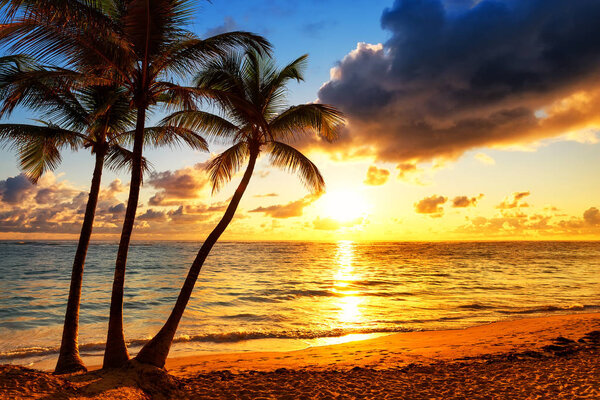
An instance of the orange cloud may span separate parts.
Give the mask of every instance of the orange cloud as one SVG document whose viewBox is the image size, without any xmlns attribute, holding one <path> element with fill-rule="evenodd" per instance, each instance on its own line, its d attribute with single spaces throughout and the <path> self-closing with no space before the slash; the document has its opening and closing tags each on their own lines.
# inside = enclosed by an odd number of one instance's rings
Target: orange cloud
<svg viewBox="0 0 600 400">
<path fill-rule="evenodd" d="M 432 217 L 437 218 L 442 216 L 444 211 L 442 205 L 446 203 L 448 197 L 433 195 L 432 196 L 425 198 L 414 204 L 415 210 L 417 213 L 424 214 L 428 214 Z"/>
<path fill-rule="evenodd" d="M 260 194 L 254 195 L 254 197 L 259 198 L 276 197 L 280 196 L 276 193 L 268 193 L 266 194 Z"/>
<path fill-rule="evenodd" d="M 591 207 L 583 213 L 582 217 L 571 217 L 567 219 L 557 219 L 563 214 L 544 214 L 536 213 L 529 215 L 522 212 L 506 213 L 491 218 L 481 217 L 469 218 L 469 222 L 465 225 L 458 227 L 456 232 L 485 237 L 520 237 L 524 238 L 542 236 L 555 236 L 564 237 L 596 235 L 600 234 L 600 210 L 595 207 Z"/>
<path fill-rule="evenodd" d="M 259 207 L 249 211 L 250 212 L 260 212 L 265 214 L 273 218 L 286 218 L 299 217 L 303 215 L 304 208 L 310 205 L 321 196 L 310 194 L 300 199 L 286 204 L 281 204 L 264 207 Z"/>
<path fill-rule="evenodd" d="M 597 207 L 592 207 L 590 208 L 584 212 L 583 217 L 584 222 L 591 226 L 600 226 L 600 211 Z"/>
<path fill-rule="evenodd" d="M 529 191 L 524 192 L 516 192 L 502 202 L 495 207 L 502 210 L 529 207 L 529 204 L 525 202 L 521 202 L 522 199 L 530 195 Z"/>
<path fill-rule="evenodd" d="M 148 185 L 161 190 L 149 199 L 149 205 L 156 206 L 164 206 L 181 205 L 182 200 L 196 199 L 199 193 L 202 189 L 207 188 L 209 184 L 208 178 L 204 170 L 205 163 L 197 163 L 194 167 L 181 169 L 174 171 L 168 171 L 152 173 L 147 181 Z"/>
<path fill-rule="evenodd" d="M 484 194 L 479 194 L 479 196 L 468 198 L 470 197 L 464 196 L 459 196 L 455 197 L 452 201 L 452 207 L 455 208 L 464 208 L 472 206 L 476 206 L 478 201 L 479 200 L 484 197 Z"/>
<path fill-rule="evenodd" d="M 375 166 L 370 166 L 368 169 L 366 179 L 364 180 L 364 184 L 372 186 L 377 186 L 384 185 L 388 180 L 390 175 L 390 171 L 386 169 L 380 169 Z"/>
</svg>

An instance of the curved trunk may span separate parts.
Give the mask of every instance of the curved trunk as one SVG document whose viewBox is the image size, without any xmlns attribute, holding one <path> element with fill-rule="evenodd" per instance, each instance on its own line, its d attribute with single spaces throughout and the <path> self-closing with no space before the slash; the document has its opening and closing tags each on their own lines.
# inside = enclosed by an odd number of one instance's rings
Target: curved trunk
<svg viewBox="0 0 600 400">
<path fill-rule="evenodd" d="M 222 218 L 207 238 L 200 249 L 189 271 L 174 307 L 168 319 L 159 332 L 143 347 L 135 358 L 139 362 L 153 365 L 160 368 L 164 367 L 176 330 L 184 312 L 203 264 L 212 248 L 231 221 L 252 175 L 258 154 L 258 151 L 251 151 L 249 162 L 243 177 Z"/>
<path fill-rule="evenodd" d="M 78 341 L 79 314 L 83 274 L 86 256 L 91 236 L 100 187 L 106 150 L 106 146 L 100 146 L 96 153 L 95 165 L 87 204 L 78 244 L 72 268 L 71 280 L 64 323 L 63 332 L 59 356 L 54 374 L 62 374 L 87 370 L 79 354 Z"/>
<path fill-rule="evenodd" d="M 112 291 L 107 338 L 103 364 L 103 368 L 114 368 L 122 366 L 129 360 L 129 356 L 125 341 L 123 327 L 123 297 L 126 266 L 128 251 L 136 214 L 142 177 L 142 155 L 145 121 L 145 107 L 139 107 L 137 113 L 136 128 L 134 140 L 129 195 L 116 261 Z"/>
</svg>

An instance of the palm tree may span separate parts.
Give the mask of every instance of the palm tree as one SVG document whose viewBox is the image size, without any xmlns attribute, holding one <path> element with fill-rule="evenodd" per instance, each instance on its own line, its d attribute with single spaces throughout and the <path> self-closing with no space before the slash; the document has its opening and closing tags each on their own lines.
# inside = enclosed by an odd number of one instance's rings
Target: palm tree
<svg viewBox="0 0 600 400">
<path fill-rule="evenodd" d="M 44 112 L 47 116 L 60 120 L 59 124 L 40 121 L 43 125 L 13 124 L 0 124 L 0 141 L 9 144 L 18 151 L 21 167 L 32 182 L 36 183 L 44 171 L 55 169 L 61 160 L 60 152 L 65 147 L 73 149 L 84 147 L 90 149 L 95 158 L 95 163 L 90 190 L 73 265 L 60 351 L 55 373 L 66 373 L 87 370 L 79 354 L 78 343 L 79 313 L 84 265 L 91 236 L 104 164 L 117 169 L 131 164 L 131 153 L 120 146 L 131 140 L 132 132 L 128 131 L 134 124 L 135 110 L 130 109 L 125 89 L 111 86 L 89 86 L 75 92 L 67 89 L 72 83 L 54 75 L 52 70 L 30 64 L 16 63 L 12 65 L 5 63 L 0 74 L 0 93 L 5 100 L 0 109 L 0 116 L 11 113 L 18 104 Z M 155 146 L 168 145 L 184 142 L 197 149 L 208 150 L 203 138 L 184 128 L 169 127 L 165 128 L 146 128 L 146 144 Z"/>
<path fill-rule="evenodd" d="M 262 37 L 246 32 L 229 32 L 201 40 L 182 27 L 193 16 L 194 0 L 110 0 L 99 2 L 92 0 L 1 0 L 0 8 L 4 7 L 10 23 L 0 27 L 0 43 L 11 43 L 13 51 L 24 52 L 40 59 L 59 60 L 99 82 L 114 82 L 128 91 L 131 104 L 137 111 L 132 153 L 129 195 L 116 260 L 106 345 L 103 367 L 121 367 L 129 358 L 123 330 L 123 294 L 127 255 L 136 214 L 142 177 L 142 156 L 147 110 L 159 102 L 182 106 L 192 106 L 195 92 L 170 80 L 173 76 L 186 77 L 189 72 L 211 58 L 237 48 L 251 48 L 260 52 L 269 50 L 270 44 Z"/>
<path fill-rule="evenodd" d="M 221 220 L 205 240 L 192 264 L 174 307 L 168 319 L 156 336 L 144 346 L 135 358 L 139 361 L 163 368 L 175 334 L 203 264 L 213 247 L 232 219 L 251 178 L 259 154 L 263 151 L 269 154 L 271 165 L 298 173 L 303 183 L 313 192 L 321 192 L 324 188 L 324 180 L 317 167 L 297 149 L 286 143 L 300 136 L 315 132 L 328 141 L 336 139 L 343 120 L 342 114 L 331 106 L 322 104 L 305 104 L 287 108 L 285 103 L 286 83 L 290 80 L 303 81 L 303 71 L 307 58 L 306 54 L 279 70 L 271 58 L 250 51 L 243 54 L 235 54 L 213 61 L 200 71 L 196 79 L 197 87 L 203 92 L 218 99 L 218 105 L 221 110 L 220 115 L 197 110 L 179 112 L 166 119 L 166 123 L 193 129 L 202 129 L 207 136 L 230 141 L 233 145 L 209 162 L 207 168 L 214 192 L 219 190 L 247 162 L 246 170 Z"/>
</svg>

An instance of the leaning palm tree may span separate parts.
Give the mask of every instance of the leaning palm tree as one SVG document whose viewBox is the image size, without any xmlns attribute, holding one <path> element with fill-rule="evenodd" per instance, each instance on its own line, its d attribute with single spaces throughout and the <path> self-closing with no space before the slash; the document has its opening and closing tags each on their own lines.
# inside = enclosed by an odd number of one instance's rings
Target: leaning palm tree
<svg viewBox="0 0 600 400">
<path fill-rule="evenodd" d="M 136 357 L 138 361 L 160 367 L 164 366 L 175 334 L 203 264 L 212 248 L 233 218 L 240 201 L 248 185 L 260 153 L 264 151 L 269 155 L 271 164 L 299 174 L 302 181 L 312 192 L 321 192 L 324 188 L 324 180 L 317 167 L 297 149 L 286 143 L 300 136 L 315 132 L 328 141 L 336 139 L 343 122 L 343 115 L 332 106 L 321 104 L 305 104 L 287 108 L 285 103 L 286 83 L 290 80 L 303 81 L 303 71 L 308 57 L 304 55 L 281 69 L 277 68 L 273 60 L 251 51 L 244 54 L 235 54 L 210 62 L 197 76 L 196 83 L 200 90 L 218 99 L 217 105 L 221 111 L 220 115 L 197 110 L 179 112 L 166 119 L 165 123 L 192 129 L 202 129 L 207 136 L 233 142 L 232 146 L 210 161 L 207 168 L 214 192 L 219 190 L 247 162 L 246 170 L 221 220 L 205 240 L 192 264 L 174 307 L 167 321 L 154 338 L 145 345 Z"/>
<path fill-rule="evenodd" d="M 135 111 L 129 107 L 129 101 L 123 88 L 108 86 L 92 86 L 73 91 L 68 89 L 73 83 L 53 74 L 53 69 L 40 67 L 32 63 L 25 65 L 16 62 L 11 65 L 4 64 L 0 74 L 0 94 L 4 100 L 0 108 L 0 115 L 9 115 L 18 104 L 42 112 L 48 117 L 57 119 L 59 124 L 41 121 L 39 125 L 19 124 L 0 124 L 0 144 L 8 144 L 18 151 L 21 167 L 32 182 L 36 182 L 45 171 L 54 169 L 61 160 L 61 152 L 65 147 L 75 150 L 82 147 L 88 148 L 95 157 L 95 163 L 89 195 L 72 269 L 71 280 L 58 361 L 54 373 L 66 373 L 87 370 L 79 354 L 78 341 L 79 313 L 84 265 L 91 236 L 104 164 L 115 169 L 130 165 L 132 154 L 121 146 L 131 141 L 131 129 L 135 121 Z M 184 128 L 163 127 L 159 128 L 146 128 L 146 145 L 161 146 L 183 142 L 196 149 L 207 150 L 206 142 L 198 135 Z"/>
<path fill-rule="evenodd" d="M 190 71 L 200 66 L 210 58 L 240 47 L 268 51 L 271 45 L 262 37 L 246 32 L 230 32 L 203 39 L 198 38 L 183 27 L 194 14 L 194 0 L 108 0 L 99 2 L 94 0 L 0 0 L 0 9 L 4 9 L 9 22 L 0 28 L 0 44 L 11 43 L 12 50 L 27 53 L 38 58 L 62 61 L 97 82 L 114 82 L 128 91 L 131 104 L 137 111 L 132 153 L 130 188 L 115 266 L 107 338 L 103 367 L 119 367 L 129 360 L 123 329 L 123 299 L 126 262 L 136 214 L 142 177 L 142 157 L 147 111 L 157 103 L 165 101 L 172 105 L 189 106 L 193 104 L 194 91 L 170 81 L 173 76 L 186 77 Z"/>
</svg>

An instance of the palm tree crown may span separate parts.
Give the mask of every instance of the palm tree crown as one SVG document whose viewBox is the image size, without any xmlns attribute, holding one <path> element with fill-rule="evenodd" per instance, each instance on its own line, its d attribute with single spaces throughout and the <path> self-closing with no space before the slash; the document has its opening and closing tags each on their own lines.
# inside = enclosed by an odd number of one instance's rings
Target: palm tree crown
<svg viewBox="0 0 600 400">
<path fill-rule="evenodd" d="M 0 106 L 0 115 L 9 114 L 19 105 L 38 111 L 56 122 L 39 121 L 42 125 L 16 124 L 0 124 L 0 145 L 7 144 L 18 150 L 21 167 L 34 183 L 48 169 L 54 169 L 61 160 L 61 150 L 65 147 L 76 149 L 82 147 L 90 148 L 95 157 L 95 166 L 72 270 L 70 287 L 59 356 L 55 372 L 64 373 L 86 370 L 79 353 L 78 344 L 79 312 L 84 265 L 88 247 L 90 242 L 104 164 L 114 168 L 131 167 L 133 154 L 120 145 L 131 143 L 134 132 L 129 130 L 135 123 L 136 110 L 132 109 L 125 89 L 116 85 L 78 87 L 79 74 L 71 71 L 59 71 L 55 68 L 45 68 L 24 57 L 9 57 L 0 60 L 0 95 L 3 100 Z M 195 133 L 183 128 L 162 127 L 145 129 L 145 145 L 162 146 L 183 142 L 196 149 L 207 150 L 206 141 Z M 142 159 L 142 167 L 146 169 L 146 163 Z"/>
<path fill-rule="evenodd" d="M 326 141 L 336 140 L 344 116 L 332 106 L 314 103 L 288 107 L 286 103 L 286 84 L 291 80 L 302 81 L 308 55 L 302 56 L 279 70 L 273 60 L 254 51 L 249 51 L 242 54 L 234 54 L 211 61 L 199 72 L 195 80 L 199 94 L 211 99 L 220 112 L 214 113 L 198 110 L 187 110 L 174 113 L 163 121 L 166 125 L 202 130 L 206 137 L 221 142 L 229 142 L 234 144 L 209 162 L 207 169 L 215 192 L 220 189 L 246 162 L 251 155 L 257 156 L 262 150 L 268 154 L 272 165 L 297 173 L 308 189 L 317 193 L 324 189 L 324 180 L 317 167 L 305 156 L 288 143 L 317 132 Z"/>
</svg>

